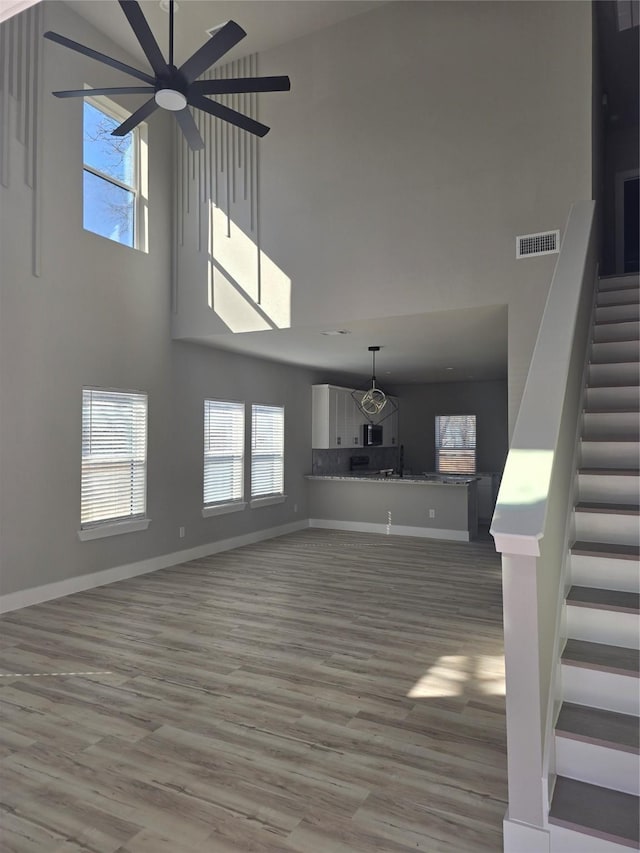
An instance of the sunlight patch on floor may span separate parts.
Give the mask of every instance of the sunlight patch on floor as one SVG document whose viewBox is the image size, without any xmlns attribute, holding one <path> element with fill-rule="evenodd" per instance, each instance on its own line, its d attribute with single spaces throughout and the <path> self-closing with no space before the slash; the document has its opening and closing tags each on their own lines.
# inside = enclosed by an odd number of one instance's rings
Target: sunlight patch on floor
<svg viewBox="0 0 640 853">
<path fill-rule="evenodd" d="M 468 692 L 490 695 L 505 695 L 504 660 L 501 655 L 446 655 L 440 657 L 436 663 L 416 682 L 407 694 L 408 698 L 429 698 L 461 696 Z"/>
</svg>

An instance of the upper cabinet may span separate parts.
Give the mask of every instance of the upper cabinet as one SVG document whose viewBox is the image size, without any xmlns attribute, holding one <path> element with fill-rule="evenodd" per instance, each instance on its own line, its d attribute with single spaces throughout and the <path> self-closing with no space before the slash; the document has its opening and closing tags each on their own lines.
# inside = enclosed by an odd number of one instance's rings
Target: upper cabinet
<svg viewBox="0 0 640 853">
<path fill-rule="evenodd" d="M 363 391 L 356 391 L 352 393 L 352 389 L 325 384 L 312 386 L 312 447 L 316 449 L 359 448 L 363 446 L 363 426 L 368 420 L 358 407 L 353 394 L 362 396 Z M 392 416 L 383 421 L 383 446 L 394 446 L 398 444 L 398 419 L 396 411 Z M 372 421 L 379 422 L 379 418 Z"/>
<path fill-rule="evenodd" d="M 319 449 L 331 449 L 343 447 L 362 447 L 362 431 L 361 426 L 363 418 L 351 394 L 351 389 L 330 385 L 313 385 L 312 390 L 312 447 Z"/>
</svg>

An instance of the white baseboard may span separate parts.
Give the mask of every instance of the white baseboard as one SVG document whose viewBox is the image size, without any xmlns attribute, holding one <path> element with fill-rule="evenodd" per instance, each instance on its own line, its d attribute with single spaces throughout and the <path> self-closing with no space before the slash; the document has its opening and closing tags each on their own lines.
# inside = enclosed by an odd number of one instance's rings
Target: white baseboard
<svg viewBox="0 0 640 853">
<path fill-rule="evenodd" d="M 508 811 L 503 821 L 503 847 L 504 853 L 550 853 L 550 833 L 545 829 L 509 819 Z"/>
<path fill-rule="evenodd" d="M 307 519 L 275 527 L 254 531 L 250 533 L 163 555 L 145 560 L 63 580 L 0 596 L 0 613 L 8 612 L 122 580 L 148 573 L 250 544 L 305 529 L 309 526 Z"/>
<path fill-rule="evenodd" d="M 388 525 L 376 523 L 321 519 L 309 519 L 308 524 L 311 527 L 388 535 L 406 536 L 461 541 L 470 542 L 468 531 L 430 528 L 392 524 Z"/>
</svg>

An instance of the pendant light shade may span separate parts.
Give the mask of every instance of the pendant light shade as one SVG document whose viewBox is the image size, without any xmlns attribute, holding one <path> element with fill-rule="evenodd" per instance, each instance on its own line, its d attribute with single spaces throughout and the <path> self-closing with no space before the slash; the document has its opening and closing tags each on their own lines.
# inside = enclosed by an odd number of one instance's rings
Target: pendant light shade
<svg viewBox="0 0 640 853">
<path fill-rule="evenodd" d="M 397 411 L 397 405 L 393 398 L 388 398 L 384 391 L 376 386 L 375 366 L 375 354 L 382 348 L 379 346 L 369 346 L 368 349 L 372 356 L 372 370 L 371 385 L 366 391 L 352 392 L 352 396 L 358 408 L 365 416 L 370 423 L 379 424 Z M 381 413 L 385 410 L 384 415 Z"/>
<path fill-rule="evenodd" d="M 375 353 L 380 350 L 380 346 L 371 346 L 367 348 L 372 354 L 372 384 L 370 389 L 365 392 L 360 403 L 362 409 L 366 414 L 374 416 L 379 414 L 386 404 L 387 400 L 385 393 L 380 389 L 376 387 L 375 364 Z"/>
</svg>

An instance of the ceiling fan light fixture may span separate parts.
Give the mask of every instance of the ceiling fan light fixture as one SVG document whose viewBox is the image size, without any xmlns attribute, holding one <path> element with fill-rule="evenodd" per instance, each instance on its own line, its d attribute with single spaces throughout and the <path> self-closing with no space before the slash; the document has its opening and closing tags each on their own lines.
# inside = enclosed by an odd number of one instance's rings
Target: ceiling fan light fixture
<svg viewBox="0 0 640 853">
<path fill-rule="evenodd" d="M 146 85 L 108 87 L 55 91 L 53 95 L 60 98 L 84 98 L 90 95 L 147 95 L 148 99 L 111 132 L 113 136 L 123 137 L 159 108 L 173 112 L 189 148 L 193 151 L 201 150 L 205 144 L 189 106 L 262 138 L 269 131 L 268 127 L 250 116 L 205 96 L 284 91 L 290 91 L 291 85 L 288 76 L 202 78 L 203 74 L 213 66 L 246 36 L 244 29 L 232 20 L 211 31 L 211 37 L 178 68 L 174 63 L 174 17 L 177 4 L 172 0 L 165 4 L 169 14 L 169 48 L 167 61 L 159 46 L 137 0 L 117 0 L 151 68 L 150 74 L 52 31 L 43 32 L 43 37 L 137 79 Z"/>
<path fill-rule="evenodd" d="M 183 109 L 187 106 L 187 99 L 183 93 L 171 88 L 162 88 L 157 90 L 154 97 L 158 106 L 166 110 L 173 111 L 179 111 Z"/>
</svg>

